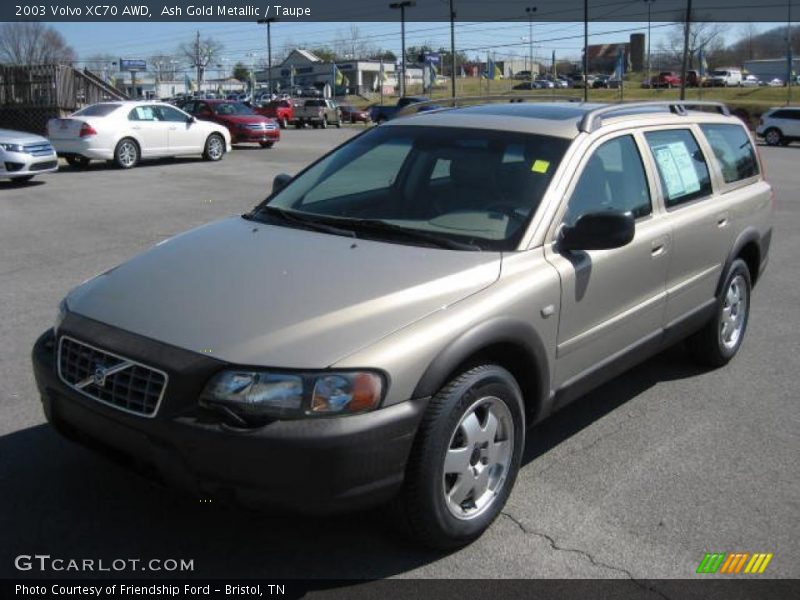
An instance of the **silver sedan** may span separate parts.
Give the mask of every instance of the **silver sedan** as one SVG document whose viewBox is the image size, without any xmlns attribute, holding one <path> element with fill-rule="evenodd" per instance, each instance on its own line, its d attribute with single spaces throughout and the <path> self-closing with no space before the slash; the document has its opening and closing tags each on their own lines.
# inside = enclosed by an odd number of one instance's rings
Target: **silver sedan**
<svg viewBox="0 0 800 600">
<path fill-rule="evenodd" d="M 29 133 L 4 129 L 0 129 L 0 179 L 7 178 L 19 183 L 30 180 L 37 174 L 53 172 L 58 170 L 58 160 L 55 150 L 47 139 L 41 136 Z"/>
</svg>

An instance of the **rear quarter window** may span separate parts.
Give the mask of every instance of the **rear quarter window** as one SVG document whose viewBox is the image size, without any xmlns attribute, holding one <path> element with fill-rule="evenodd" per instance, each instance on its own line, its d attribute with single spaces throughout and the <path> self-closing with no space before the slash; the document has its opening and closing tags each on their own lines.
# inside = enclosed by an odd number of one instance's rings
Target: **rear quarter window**
<svg viewBox="0 0 800 600">
<path fill-rule="evenodd" d="M 758 175 L 759 171 L 756 155 L 749 137 L 742 126 L 734 124 L 705 124 L 700 127 L 713 150 L 717 162 L 720 168 L 725 182 L 732 183 Z"/>
<path fill-rule="evenodd" d="M 74 113 L 77 116 L 95 116 L 102 117 L 110 114 L 119 108 L 120 108 L 121 104 L 111 103 L 106 104 L 97 104 L 88 106 Z"/>
</svg>

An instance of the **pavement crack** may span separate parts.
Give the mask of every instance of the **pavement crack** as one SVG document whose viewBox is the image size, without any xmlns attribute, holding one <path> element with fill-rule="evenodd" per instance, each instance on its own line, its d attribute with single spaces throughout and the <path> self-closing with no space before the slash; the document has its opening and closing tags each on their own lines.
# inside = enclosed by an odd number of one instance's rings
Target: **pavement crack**
<svg viewBox="0 0 800 600">
<path fill-rule="evenodd" d="M 633 583 L 644 590 L 652 592 L 664 600 L 671 600 L 664 593 L 650 585 L 636 578 L 631 572 L 626 569 L 609 564 L 597 559 L 589 552 L 585 550 L 560 546 L 552 536 L 546 533 L 527 528 L 521 521 L 508 512 L 502 511 L 500 514 L 513 522 L 523 533 L 544 539 L 554 551 L 561 552 L 567 552 L 577 554 L 583 557 L 595 566 L 618 572 L 623 574 Z"/>
</svg>

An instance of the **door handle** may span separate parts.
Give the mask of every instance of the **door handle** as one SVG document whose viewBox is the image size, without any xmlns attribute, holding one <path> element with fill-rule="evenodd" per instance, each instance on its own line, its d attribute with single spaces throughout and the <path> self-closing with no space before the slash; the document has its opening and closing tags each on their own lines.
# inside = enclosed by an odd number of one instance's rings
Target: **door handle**
<svg viewBox="0 0 800 600">
<path fill-rule="evenodd" d="M 717 226 L 720 228 L 724 228 L 728 223 L 728 212 L 718 215 L 717 220 Z"/>
<path fill-rule="evenodd" d="M 655 240 L 651 243 L 651 257 L 655 258 L 664 255 L 667 250 L 668 237 L 663 237 Z"/>
<path fill-rule="evenodd" d="M 135 130 L 140 130 L 141 128 L 141 126 L 132 126 L 132 129 Z"/>
</svg>

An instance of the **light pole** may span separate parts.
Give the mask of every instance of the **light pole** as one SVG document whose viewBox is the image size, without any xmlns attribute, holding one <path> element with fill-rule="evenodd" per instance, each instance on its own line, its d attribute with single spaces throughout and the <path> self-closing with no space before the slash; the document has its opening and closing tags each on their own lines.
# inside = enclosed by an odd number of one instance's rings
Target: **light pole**
<svg viewBox="0 0 800 600">
<path fill-rule="evenodd" d="M 584 0 L 584 45 L 583 68 L 584 72 L 583 75 L 584 79 L 583 83 L 584 93 L 584 102 L 588 102 L 588 90 L 589 92 L 588 79 L 589 62 L 588 51 L 588 17 L 589 15 L 588 0 Z"/>
<path fill-rule="evenodd" d="M 277 21 L 278 17 L 261 18 L 256 22 L 259 24 L 267 24 L 268 63 L 267 70 L 268 92 L 271 96 L 273 92 L 272 85 L 272 75 L 271 71 L 272 67 L 271 50 L 271 24 Z"/>
<path fill-rule="evenodd" d="M 525 8 L 525 12 L 527 13 L 529 22 L 529 69 L 531 77 L 531 81 L 533 81 L 533 33 L 532 35 L 533 27 L 533 14 L 537 11 L 537 7 L 529 7 L 531 6 Z"/>
<path fill-rule="evenodd" d="M 649 87 L 651 84 L 651 16 L 651 9 L 652 5 L 655 0 L 642 0 L 647 4 L 648 16 L 647 41 L 647 78 L 646 80 Z"/>
<path fill-rule="evenodd" d="M 687 0 L 686 17 L 684 27 L 684 38 L 682 63 L 680 89 L 680 100 L 685 100 L 686 90 L 686 79 L 688 66 L 689 52 L 689 41 L 691 22 L 692 0 Z"/>
<path fill-rule="evenodd" d="M 454 4 L 454 0 L 449 0 L 450 16 L 451 50 L 451 95 L 455 100 L 456 94 L 456 66 L 455 43 L 455 35 L 454 26 L 456 15 Z"/>
<path fill-rule="evenodd" d="M 399 9 L 401 16 L 401 68 L 400 91 L 401 97 L 405 95 L 406 65 L 405 46 L 405 9 L 416 5 L 415 0 L 404 0 L 400 2 L 394 2 L 389 5 L 389 9 Z"/>
</svg>

